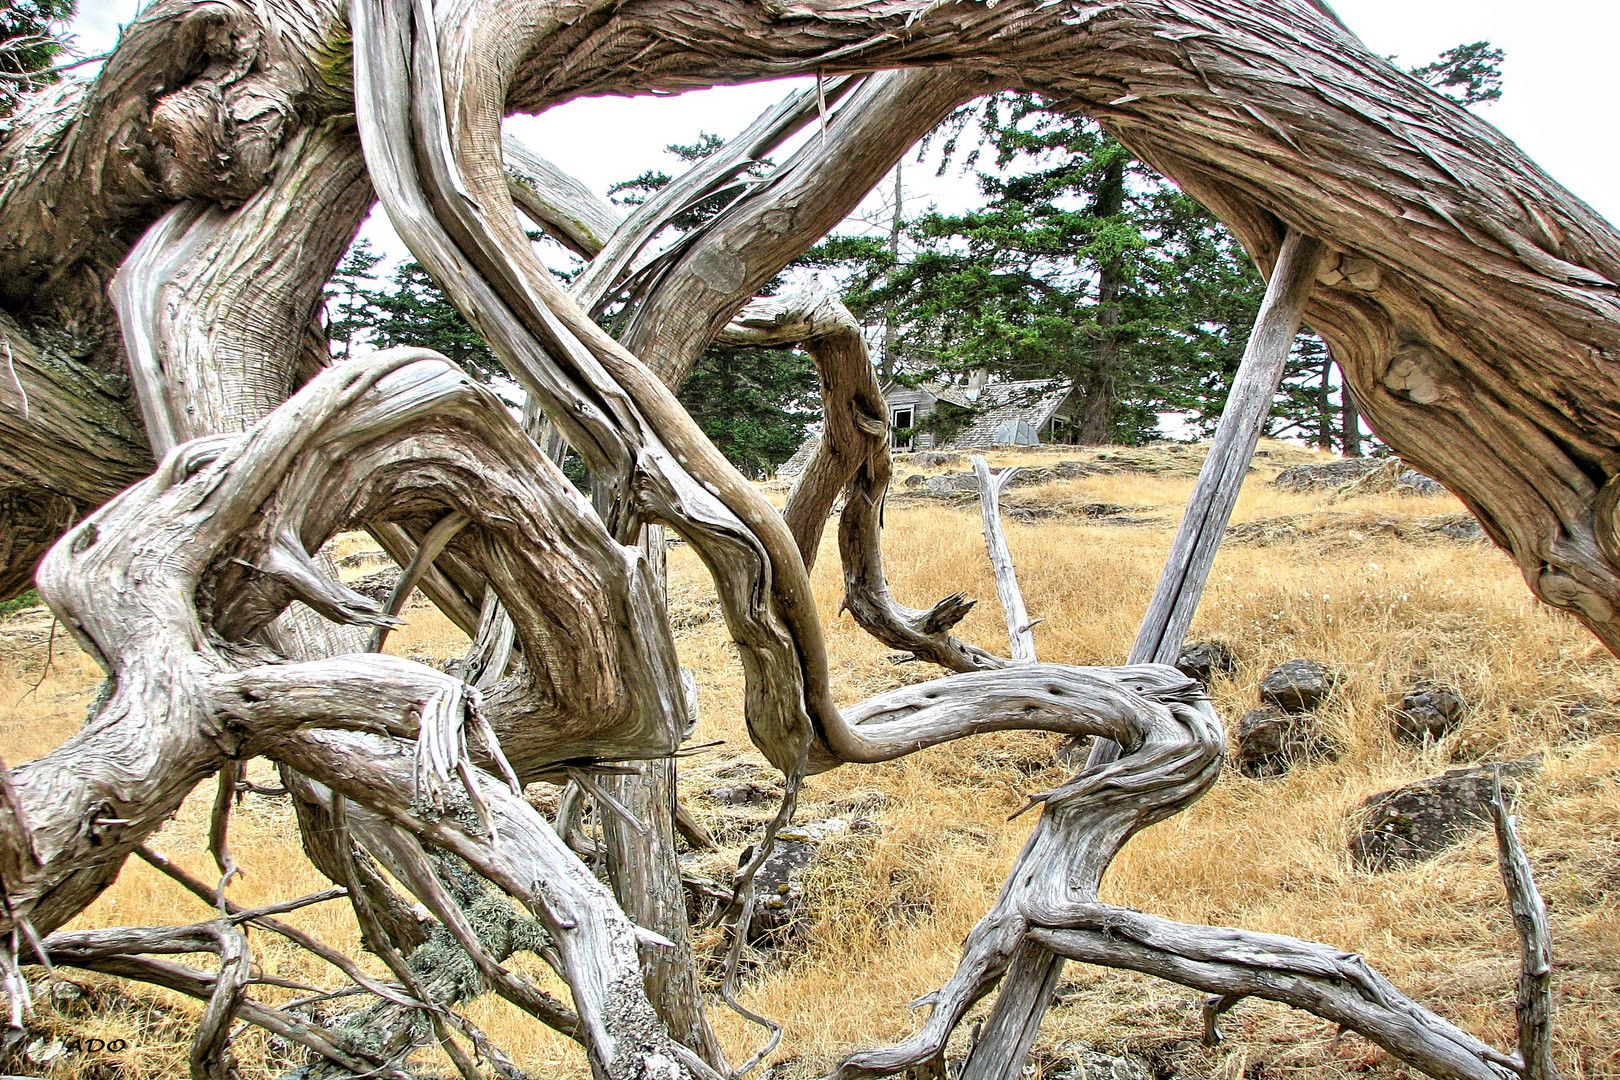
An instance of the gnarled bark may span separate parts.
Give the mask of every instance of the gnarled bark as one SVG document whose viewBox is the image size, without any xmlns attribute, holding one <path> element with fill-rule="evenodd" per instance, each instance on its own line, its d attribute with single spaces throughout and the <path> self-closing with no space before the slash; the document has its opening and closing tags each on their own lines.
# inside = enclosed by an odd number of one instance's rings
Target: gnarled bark
<svg viewBox="0 0 1620 1080">
<path fill-rule="evenodd" d="M 1290 228 L 1329 247 L 1309 309 L 1380 435 L 1467 500 L 1537 589 L 1620 649 L 1619 412 L 1620 238 L 1485 125 L 1373 58 L 1315 0 L 949 5 L 910 0 L 557 6 L 553 0 L 353 0 L 348 19 L 327 0 L 161 0 L 140 17 L 92 88 L 53 87 L 35 96 L 0 137 L 0 308 L 8 378 L 0 379 L 0 512 L 9 522 L 0 587 L 13 591 L 49 536 L 77 521 L 40 567 L 41 592 L 113 680 L 109 697 L 79 736 L 0 779 L 4 929 L 47 935 L 84 907 L 199 781 L 254 754 L 275 759 L 334 830 L 327 868 L 344 879 L 380 954 L 398 965 L 379 890 L 354 869 L 349 837 L 360 840 L 436 916 L 494 986 L 538 1019 L 578 1031 L 601 1078 L 715 1075 L 646 998 L 641 950 L 659 949 L 512 786 L 636 757 L 660 770 L 685 733 L 680 680 L 652 569 L 635 543 L 649 524 L 676 530 L 711 569 L 744 668 L 749 736 L 788 781 L 779 828 L 807 771 L 892 758 L 981 731 L 1027 728 L 1101 737 L 1123 748 L 1047 795 L 1027 848 L 917 1037 L 847 1059 L 839 1076 L 888 1074 L 935 1058 L 972 1001 L 1008 983 L 973 1067 L 1028 1045 L 1053 968 L 1023 962 L 1039 948 L 1152 971 L 1226 995 L 1267 993 L 1358 1028 L 1433 1075 L 1484 1080 L 1547 1070 L 1540 949 L 1527 946 L 1525 1061 L 1484 1048 L 1324 946 L 1174 924 L 1097 904 L 1097 880 L 1132 833 L 1194 801 L 1218 773 L 1222 734 L 1206 699 L 1169 667 L 1103 669 L 1004 663 L 950 638 L 962 599 L 913 613 L 887 595 L 877 535 L 889 464 L 859 329 L 830 309 L 802 327 L 828 383 L 828 447 L 786 521 L 714 451 L 669 387 L 757 289 L 839 217 L 943 114 L 980 92 L 1019 86 L 1096 117 L 1228 222 L 1269 271 Z M 591 93 L 667 90 L 784 73 L 855 74 L 911 67 L 788 101 L 653 207 L 622 223 L 500 137 L 503 114 Z M 408 350 L 351 362 L 296 389 L 324 357 L 309 336 L 322 279 L 368 203 L 369 184 L 412 249 L 589 466 L 603 495 L 600 514 L 573 490 L 492 397 L 435 358 Z M 278 622 L 295 600 L 343 627 L 387 625 L 391 614 L 332 580 L 313 554 L 338 529 L 369 526 L 464 629 L 491 622 L 481 689 L 412 662 L 344 649 L 344 638 Z M 277 1030 L 353 1072 L 384 1064 L 251 997 L 244 954 L 224 927 L 126 938 L 159 953 L 178 940 L 221 956 L 219 975 L 58 938 L 63 954 L 208 1000 L 192 1061 L 194 1076 L 223 1075 L 231 1015 Z M 833 493 L 847 490 L 839 537 L 851 607 L 880 638 L 964 672 L 836 709 L 807 571 Z M 532 912 L 578 1007 L 573 1020 L 481 951 L 426 862 L 428 848 L 450 853 Z M 540 266 L 521 229 L 512 189 L 535 222 L 597 261 L 573 297 Z M 646 246 L 678 208 L 731 186 L 739 195 L 708 226 L 654 257 Z M 758 182 L 737 180 L 750 161 L 814 118 L 823 132 Z M 471 1029 L 435 1002 L 413 998 L 464 1075 Z M 612 340 L 588 310 L 624 295 L 625 342 Z M 1516 902 L 1535 923 L 1522 868 L 1505 840 Z M 376 996 L 434 994 L 402 969 Z M 122 348 L 103 289 L 117 266 Z"/>
</svg>

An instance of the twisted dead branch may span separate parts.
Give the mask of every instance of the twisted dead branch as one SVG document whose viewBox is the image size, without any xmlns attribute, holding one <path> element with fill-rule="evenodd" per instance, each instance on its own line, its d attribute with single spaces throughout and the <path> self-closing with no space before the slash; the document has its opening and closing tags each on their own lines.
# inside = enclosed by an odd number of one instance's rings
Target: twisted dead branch
<svg viewBox="0 0 1620 1080">
<path fill-rule="evenodd" d="M 422 903 L 486 982 L 542 1022 L 577 1035 L 603 1080 L 717 1076 L 696 987 L 655 973 L 690 967 L 654 926 L 643 929 L 514 787 L 561 775 L 617 816 L 605 854 L 627 894 L 635 857 L 671 844 L 672 770 L 688 719 L 653 562 L 637 543 L 659 524 L 683 536 L 712 572 L 746 674 L 747 729 L 791 793 L 736 889 L 739 943 L 753 877 L 807 772 L 892 758 L 987 730 L 1043 729 L 1117 745 L 1052 793 L 1006 886 L 913 1039 L 850 1056 L 836 1076 L 881 1075 L 936 1061 L 970 1004 L 1003 988 L 968 1068 L 974 1080 L 1017 1071 L 1065 956 L 1145 970 L 1222 996 L 1268 995 L 1347 1024 L 1437 1077 L 1551 1076 L 1545 926 L 1511 824 L 1502 828 L 1505 873 L 1525 942 L 1519 1059 L 1489 1049 L 1404 999 L 1356 959 L 1312 943 L 1174 923 L 1097 903 L 1096 882 L 1130 835 L 1194 801 L 1218 774 L 1222 734 L 1206 699 L 1170 668 L 1013 665 L 950 635 L 971 602 L 956 596 L 914 612 L 888 594 L 878 537 L 890 465 L 880 397 L 854 323 L 823 297 L 749 308 L 731 333 L 806 342 L 827 384 L 828 439 L 784 520 L 722 459 L 672 397 L 671 387 L 765 281 L 837 221 L 940 116 L 981 92 L 1016 85 L 1097 117 L 1223 217 L 1289 292 L 1328 339 L 1379 434 L 1465 497 L 1542 597 L 1577 614 L 1613 647 L 1620 590 L 1613 379 L 1620 239 L 1477 120 L 1392 72 L 1311 0 L 976 5 L 631 3 L 563 10 L 549 0 L 365 0 L 257 5 L 159 0 L 135 23 L 90 93 L 65 84 L 34 95 L 0 138 L 0 326 L 10 377 L 0 394 L 0 587 L 13 592 L 56 533 L 38 580 L 51 607 L 111 677 L 109 697 L 75 739 L 1 777 L 0 870 L 13 1009 L 27 993 L 16 958 L 49 956 L 169 987 L 206 1003 L 191 1058 L 193 1076 L 226 1075 L 232 1016 L 277 1032 L 351 1074 L 393 1074 L 413 1035 L 374 1048 L 253 999 L 246 951 L 229 901 L 216 924 L 133 932 L 101 944 L 58 935 L 202 780 L 219 773 L 226 802 L 241 761 L 259 754 L 278 763 L 317 864 L 340 880 L 397 985 L 347 975 L 392 1028 L 424 1016 L 461 1074 L 502 1058 L 403 954 L 422 935 L 370 857 Z M 502 113 L 593 92 L 628 92 L 799 72 L 818 79 L 626 222 L 501 136 Z M 588 465 L 602 495 L 599 511 L 573 490 L 492 397 L 428 354 L 395 351 L 309 377 L 326 358 L 312 328 L 322 282 L 374 191 L 409 245 Z M 838 491 L 847 604 L 879 639 L 961 673 L 837 709 L 807 572 Z M 504 970 L 450 896 L 435 853 L 445 853 L 522 905 L 545 930 L 534 946 L 571 986 L 575 1013 Z M 416 585 L 479 642 L 462 679 L 362 650 L 355 626 L 385 630 Z M 339 529 L 369 527 L 407 574 L 387 607 L 342 587 L 313 554 Z M 534 222 L 593 261 L 572 296 L 540 266 L 521 231 L 513 197 Z M 649 245 L 675 214 L 717 194 L 731 200 L 707 225 L 660 252 Z M 1143 628 L 1161 662 L 1190 617 L 1184 567 L 1164 625 Z M 157 957 L 179 942 L 221 957 L 217 975 Z M 757 163 L 812 121 L 820 133 L 773 170 Z M 621 305 L 622 343 L 591 317 L 607 301 Z M 1210 535 L 1231 478 L 1214 483 L 1200 535 Z M 1032 661 L 1027 618 L 1013 616 L 1014 659 Z M 596 768 L 625 776 L 618 795 L 590 777 Z M 296 600 L 336 626 L 284 615 Z M 213 847 L 229 863 L 221 811 Z M 640 789 L 622 761 L 647 761 Z"/>
</svg>

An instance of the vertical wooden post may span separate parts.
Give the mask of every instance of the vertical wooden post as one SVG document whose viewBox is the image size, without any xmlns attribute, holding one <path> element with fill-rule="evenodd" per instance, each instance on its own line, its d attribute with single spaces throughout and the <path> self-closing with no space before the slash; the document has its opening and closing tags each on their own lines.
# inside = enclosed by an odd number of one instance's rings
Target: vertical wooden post
<svg viewBox="0 0 1620 1080">
<path fill-rule="evenodd" d="M 1325 248 L 1320 242 L 1289 229 L 1215 435 L 1152 600 L 1128 659 L 1130 663 L 1175 663 L 1280 384 Z M 1065 961 L 1037 944 L 1026 942 L 1015 956 L 979 1040 L 968 1059 L 961 1080 L 1018 1080 Z M 1120 748 L 1109 740 L 1097 739 L 1086 764 L 1093 767 L 1117 760 Z"/>
</svg>

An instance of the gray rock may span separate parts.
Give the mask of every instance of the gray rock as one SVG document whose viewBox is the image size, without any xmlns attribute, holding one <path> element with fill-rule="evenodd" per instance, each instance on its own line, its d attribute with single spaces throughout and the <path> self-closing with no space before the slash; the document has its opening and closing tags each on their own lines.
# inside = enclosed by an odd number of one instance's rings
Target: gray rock
<svg viewBox="0 0 1620 1080">
<path fill-rule="evenodd" d="M 708 794 L 709 800 L 723 805 L 744 806 L 754 806 L 775 803 L 782 797 L 783 789 L 773 782 L 754 780 L 712 790 Z"/>
<path fill-rule="evenodd" d="M 977 479 L 972 473 L 967 474 L 954 474 L 929 477 L 925 482 L 924 488 L 929 495 L 941 498 L 953 498 L 959 495 L 976 494 L 978 489 Z"/>
<path fill-rule="evenodd" d="M 834 818 L 807 824 L 779 834 L 771 851 L 754 878 L 754 911 L 749 930 L 749 938 L 752 943 L 781 944 L 787 941 L 803 923 L 809 902 L 803 887 L 803 876 L 813 864 L 827 839 L 851 830 L 850 822 Z M 751 845 L 743 851 L 739 859 L 739 869 L 754 857 L 755 847 Z"/>
<path fill-rule="evenodd" d="M 1243 775 L 1253 778 L 1263 778 L 1283 775 L 1299 762 L 1331 754 L 1332 746 L 1321 730 L 1317 719 L 1312 715 L 1287 712 L 1272 705 L 1246 713 L 1235 730 L 1231 761 Z"/>
<path fill-rule="evenodd" d="M 925 487 L 928 478 L 921 474 L 911 474 L 905 478 L 903 485 L 905 488 L 912 489 Z"/>
<path fill-rule="evenodd" d="M 925 451 L 914 454 L 911 459 L 912 464 L 920 468 L 936 468 L 956 466 L 963 462 L 962 456 L 958 453 Z"/>
<path fill-rule="evenodd" d="M 1272 486 L 1297 491 L 1305 491 L 1341 488 L 1383 471 L 1388 472 L 1394 487 L 1420 495 L 1436 495 L 1444 493 L 1444 487 L 1433 479 L 1415 470 L 1402 467 L 1396 458 L 1347 458 L 1326 463 L 1295 466 L 1282 470 L 1272 482 Z"/>
<path fill-rule="evenodd" d="M 1446 490 L 1443 485 L 1436 480 L 1415 470 L 1408 469 L 1400 472 L 1397 477 L 1397 482 L 1401 487 L 1410 489 L 1415 493 L 1421 495 L 1439 495 L 1444 494 Z"/>
<path fill-rule="evenodd" d="M 401 572 L 398 567 L 390 566 L 346 583 L 348 587 L 380 605 L 385 604 L 389 599 Z"/>
<path fill-rule="evenodd" d="M 1184 647 L 1175 665 L 1182 673 L 1197 680 L 1208 688 L 1216 675 L 1229 675 L 1235 670 L 1236 658 L 1230 647 L 1221 642 L 1193 642 Z"/>
<path fill-rule="evenodd" d="M 1116 1054 L 1099 1051 L 1082 1041 L 1058 1047 L 1057 1059 L 1048 1064 L 1042 1075 L 1050 1080 L 1155 1080 L 1156 1072 L 1148 1058 L 1133 1054 Z"/>
<path fill-rule="evenodd" d="M 1459 541 L 1479 541 L 1485 538 L 1484 531 L 1478 520 L 1470 515 L 1460 515 L 1443 521 L 1435 527 L 1434 531 L 1448 539 Z"/>
<path fill-rule="evenodd" d="M 1489 802 L 1493 794 L 1496 770 L 1500 768 L 1505 790 L 1517 788 L 1512 782 L 1530 776 L 1540 768 L 1540 755 L 1511 762 L 1450 770 L 1444 774 L 1372 796 L 1365 802 L 1360 825 L 1350 844 L 1355 863 L 1363 869 L 1383 870 L 1425 861 L 1477 830 L 1487 827 L 1490 821 Z"/>
<path fill-rule="evenodd" d="M 1447 687 L 1428 684 L 1420 684 L 1404 696 L 1392 715 L 1391 722 L 1392 733 L 1397 740 L 1418 744 L 1443 738 L 1459 727 L 1464 715 L 1464 701 L 1455 691 Z"/>
<path fill-rule="evenodd" d="M 1323 664 L 1308 659 L 1295 659 L 1280 664 L 1267 674 L 1259 688 L 1262 702 L 1290 712 L 1305 712 L 1315 709 L 1325 702 L 1337 680 L 1336 674 Z"/>
</svg>

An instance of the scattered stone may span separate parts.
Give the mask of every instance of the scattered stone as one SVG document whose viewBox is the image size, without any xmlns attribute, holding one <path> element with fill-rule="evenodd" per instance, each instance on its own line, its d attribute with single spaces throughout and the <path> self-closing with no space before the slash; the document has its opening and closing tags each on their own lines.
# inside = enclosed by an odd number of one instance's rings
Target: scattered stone
<svg viewBox="0 0 1620 1080">
<path fill-rule="evenodd" d="M 1403 697 L 1392 716 L 1391 727 L 1394 737 L 1400 741 L 1420 744 L 1440 740 L 1457 728 L 1463 719 L 1464 701 L 1452 688 L 1430 684 L 1420 684 Z"/>
<path fill-rule="evenodd" d="M 357 568 L 369 564 L 391 563 L 390 557 L 383 551 L 379 549 L 357 551 L 337 557 L 333 561 L 335 566 L 345 569 Z"/>
<path fill-rule="evenodd" d="M 927 477 L 921 474 L 911 474 L 905 478 L 903 485 L 905 488 L 912 489 L 924 487 L 927 482 Z"/>
<path fill-rule="evenodd" d="M 88 990 L 78 983 L 58 977 L 50 980 L 47 993 L 51 1004 L 60 1011 L 69 1012 L 87 997 Z"/>
<path fill-rule="evenodd" d="M 1478 542 L 1485 536 L 1477 520 L 1465 512 L 1400 518 L 1341 512 L 1315 512 L 1250 520 L 1228 526 L 1223 542 L 1261 546 L 1299 543 L 1309 541 L 1329 550 L 1363 546 L 1374 539 L 1387 538 L 1414 543 L 1425 543 L 1437 540 L 1464 543 Z"/>
<path fill-rule="evenodd" d="M 1329 696 L 1337 679 L 1335 673 L 1321 663 L 1306 659 L 1297 659 L 1287 661 L 1275 667 L 1265 677 L 1260 686 L 1261 701 L 1289 712 L 1306 712 L 1318 708 Z"/>
<path fill-rule="evenodd" d="M 1385 870 L 1428 860 L 1470 834 L 1490 824 L 1489 803 L 1494 790 L 1496 771 L 1500 767 L 1505 791 L 1517 789 L 1512 782 L 1532 775 L 1540 768 L 1540 755 L 1511 762 L 1456 769 L 1403 787 L 1372 795 L 1366 802 L 1359 827 L 1350 844 L 1356 865 L 1369 870 Z"/>
<path fill-rule="evenodd" d="M 947 452 L 933 452 L 925 451 L 914 454 L 911 459 L 911 463 L 920 468 L 932 468 L 953 467 L 962 464 L 963 459 L 961 454 Z"/>
<path fill-rule="evenodd" d="M 927 477 L 924 487 L 927 494 L 939 498 L 954 498 L 960 495 L 977 494 L 978 488 L 977 478 L 971 473 Z"/>
<path fill-rule="evenodd" d="M 1478 520 L 1468 513 L 1440 519 L 1430 527 L 1432 531 L 1449 539 L 1459 541 L 1479 541 L 1485 538 L 1484 531 Z"/>
<path fill-rule="evenodd" d="M 783 792 L 782 786 L 770 781 L 750 780 L 735 785 L 723 787 L 708 792 L 707 796 L 710 801 L 720 804 L 738 806 L 756 806 L 776 803 L 781 799 Z"/>
<path fill-rule="evenodd" d="M 1236 658 L 1230 647 L 1220 641 L 1193 642 L 1184 647 L 1174 666 L 1184 674 L 1199 681 L 1208 689 L 1216 675 L 1230 675 L 1235 670 Z"/>
<path fill-rule="evenodd" d="M 1231 760 L 1244 776 L 1257 779 L 1284 775 L 1298 762 L 1331 754 L 1332 746 L 1321 730 L 1319 721 L 1312 715 L 1285 711 L 1273 705 L 1248 712 L 1240 721 L 1235 732 Z"/>
<path fill-rule="evenodd" d="M 1399 486 L 1410 489 L 1416 494 L 1427 496 L 1433 496 L 1445 494 L 1446 490 L 1442 484 L 1436 480 L 1415 470 L 1407 469 L 1399 472 L 1396 479 Z"/>
</svg>

